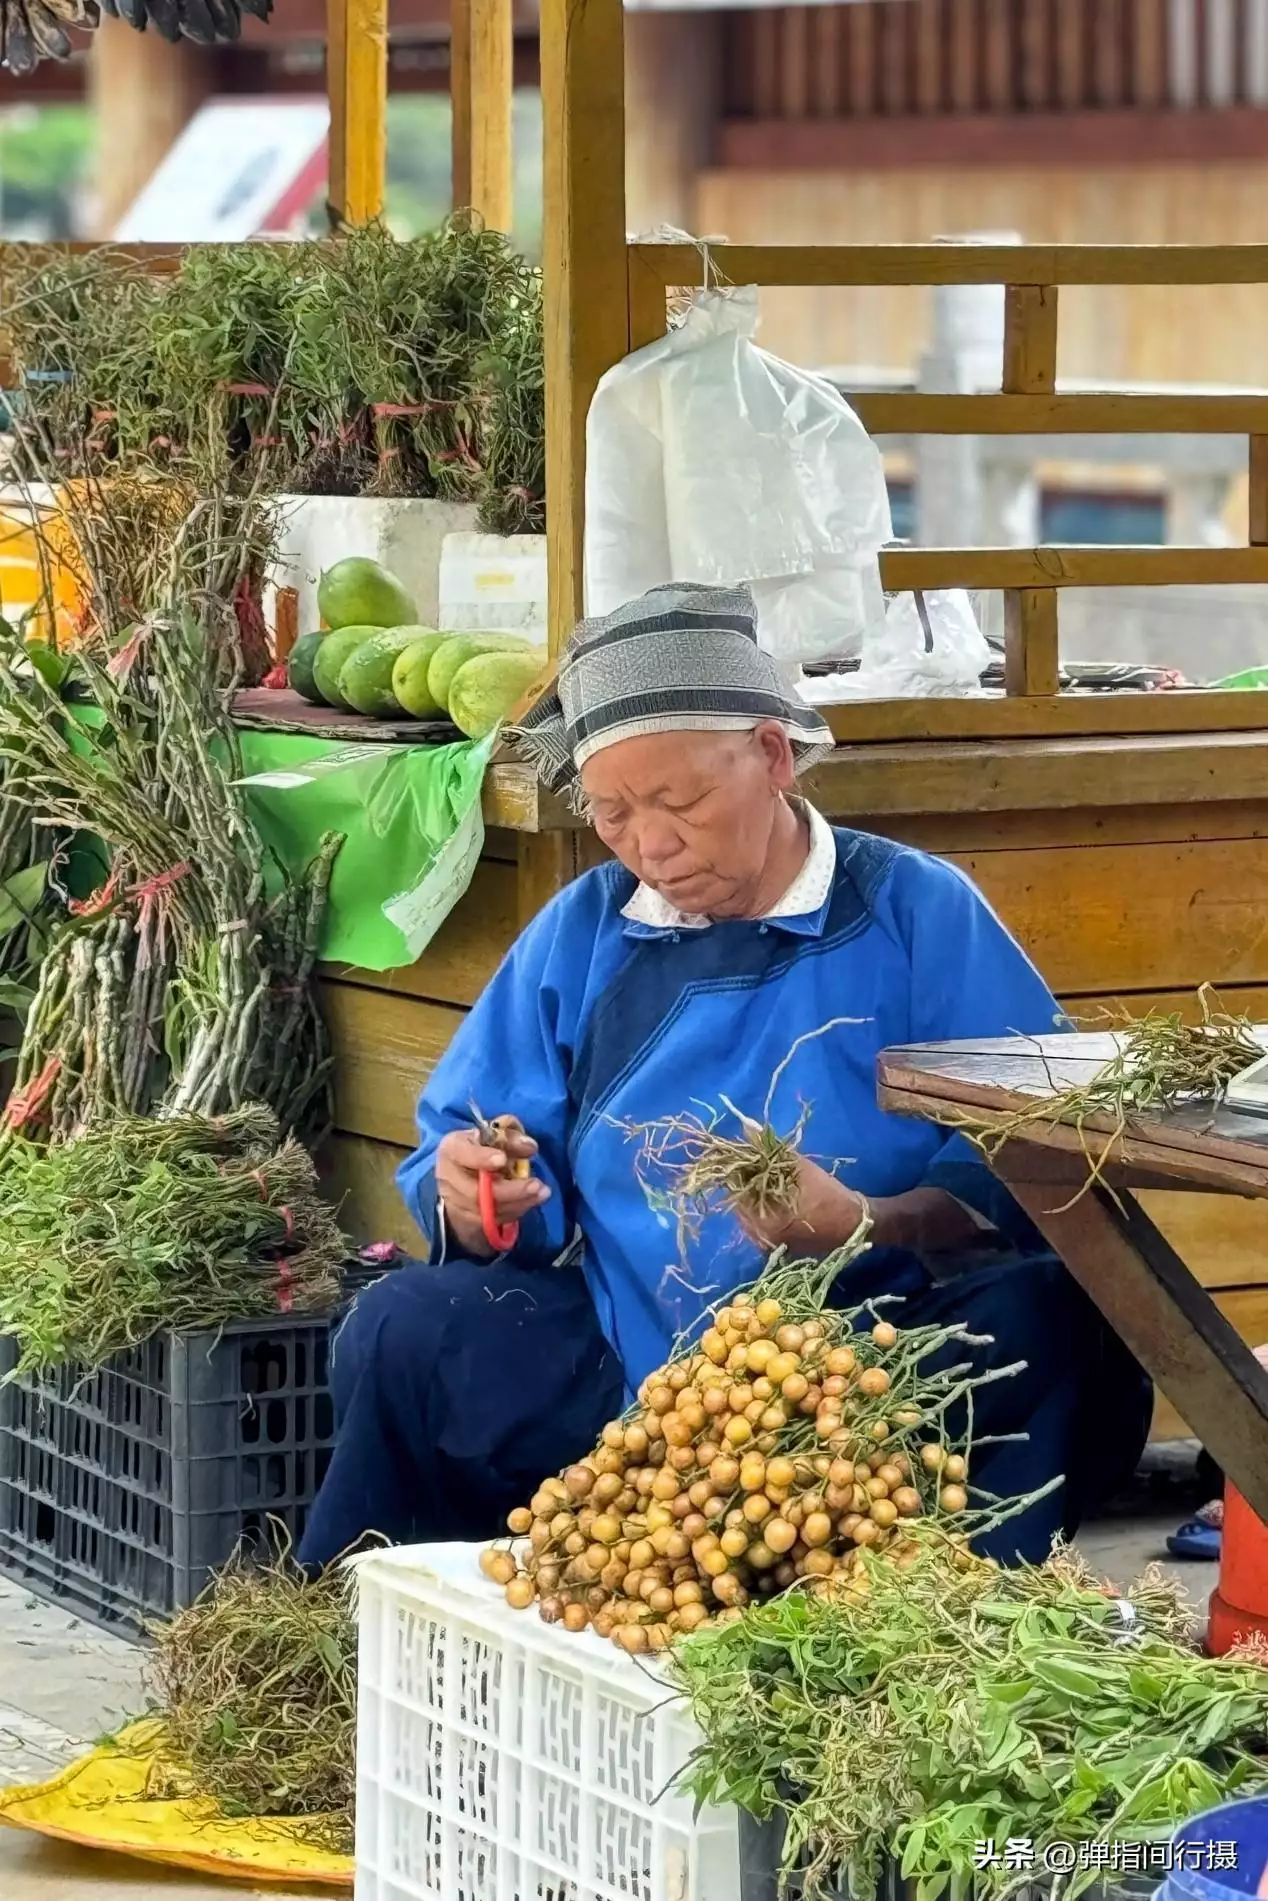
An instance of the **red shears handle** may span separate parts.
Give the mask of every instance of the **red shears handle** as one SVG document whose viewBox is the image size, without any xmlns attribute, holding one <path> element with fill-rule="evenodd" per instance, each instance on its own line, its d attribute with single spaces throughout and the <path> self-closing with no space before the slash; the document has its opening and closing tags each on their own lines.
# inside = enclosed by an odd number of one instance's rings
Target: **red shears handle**
<svg viewBox="0 0 1268 1901">
<path fill-rule="evenodd" d="M 519 1222 L 510 1222 L 504 1225 L 499 1223 L 494 1198 L 495 1174 L 489 1170 L 480 1170 L 478 1187 L 478 1202 L 484 1236 L 489 1245 L 502 1254 L 516 1245 L 519 1232 Z"/>
</svg>

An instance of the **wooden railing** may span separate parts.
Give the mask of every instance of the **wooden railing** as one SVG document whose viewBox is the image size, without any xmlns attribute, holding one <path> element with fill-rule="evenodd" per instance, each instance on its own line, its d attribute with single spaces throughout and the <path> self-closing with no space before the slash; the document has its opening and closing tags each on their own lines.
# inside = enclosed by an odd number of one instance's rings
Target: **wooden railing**
<svg viewBox="0 0 1268 1901">
<path fill-rule="evenodd" d="M 975 284 L 1006 285 L 1002 393 L 995 394 L 866 393 L 853 398 L 862 420 L 876 434 L 1245 434 L 1248 440 L 1250 542 L 1242 547 L 895 548 L 881 555 L 883 583 L 892 590 L 957 586 L 1005 593 L 1006 699 L 873 703 L 829 710 L 840 738 L 1249 729 L 1266 722 L 1258 696 L 1234 692 L 1185 692 L 1097 697 L 1059 693 L 1059 595 L 1065 588 L 1268 583 L 1268 396 L 1056 393 L 1059 293 L 1062 285 L 1214 285 L 1268 281 L 1268 246 L 1016 246 L 937 244 L 853 247 L 710 246 L 707 265 L 722 282 L 780 287 Z M 628 342 L 634 349 L 664 333 L 667 292 L 702 281 L 702 253 L 693 245 L 641 244 L 628 246 Z M 1200 628 L 1194 627 L 1194 669 L 1201 667 Z"/>
</svg>

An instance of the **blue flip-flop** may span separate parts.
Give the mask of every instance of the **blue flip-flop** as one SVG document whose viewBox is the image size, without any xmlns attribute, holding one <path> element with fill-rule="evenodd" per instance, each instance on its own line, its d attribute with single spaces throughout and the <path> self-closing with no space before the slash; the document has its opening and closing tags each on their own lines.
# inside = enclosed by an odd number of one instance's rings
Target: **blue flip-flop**
<svg viewBox="0 0 1268 1901">
<path fill-rule="evenodd" d="M 1221 1551 L 1222 1531 L 1195 1519 L 1183 1524 L 1176 1533 L 1167 1538 L 1167 1548 L 1174 1557 L 1212 1562 L 1219 1559 Z"/>
</svg>

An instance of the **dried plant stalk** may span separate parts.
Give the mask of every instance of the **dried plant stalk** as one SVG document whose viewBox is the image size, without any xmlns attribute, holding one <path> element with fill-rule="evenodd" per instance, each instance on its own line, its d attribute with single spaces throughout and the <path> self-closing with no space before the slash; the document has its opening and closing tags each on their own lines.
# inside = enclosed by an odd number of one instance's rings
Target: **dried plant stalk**
<svg viewBox="0 0 1268 1901">
<path fill-rule="evenodd" d="M 1007 1144 L 1030 1129 L 1068 1124 L 1076 1130 L 1089 1167 L 1088 1179 L 1072 1200 L 1077 1201 L 1104 1173 L 1133 1123 L 1194 1103 L 1219 1104 L 1231 1080 L 1266 1053 L 1248 1017 L 1224 1010 L 1210 984 L 1198 989 L 1199 1021 L 1187 1023 L 1179 1012 L 1152 1011 L 1138 1018 L 1105 1010 L 1082 1027 L 1113 1030 L 1119 1043 L 1115 1056 L 1087 1082 L 1035 1100 L 1010 1113 L 961 1109 L 946 1120 L 969 1136 L 989 1161 Z"/>
<path fill-rule="evenodd" d="M 614 1124 L 641 1146 L 635 1164 L 643 1190 L 654 1209 L 672 1213 L 677 1222 L 680 1247 L 696 1236 L 709 1214 L 734 1211 L 761 1220 L 795 1211 L 799 1197 L 801 1173 L 801 1141 L 812 1110 L 804 1105 L 794 1127 L 784 1135 L 771 1122 L 773 1102 L 779 1083 L 802 1046 L 844 1025 L 863 1021 L 842 1015 L 797 1038 L 773 1072 L 760 1118 L 750 1117 L 723 1096 L 721 1111 L 706 1107 L 704 1114 L 689 1112 L 649 1122 L 624 1121 Z M 739 1135 L 725 1134 L 722 1123 L 728 1115 L 739 1125 Z"/>
<path fill-rule="evenodd" d="M 55 510 L 43 499 L 58 479 L 43 422 L 19 422 L 25 448 L 48 480 L 27 501 L 38 527 L 48 602 L 57 562 L 72 559 L 85 607 L 84 639 L 73 654 L 73 686 L 88 706 L 66 705 L 60 688 L 29 668 L 21 641 L 0 638 L 0 753 L 7 797 L 37 831 L 97 837 L 109 852 L 109 876 L 92 898 L 72 907 L 51 943 L 28 1019 L 4 1127 L 66 1140 L 104 1113 L 218 1113 L 261 1099 L 312 1141 L 329 1126 L 329 1052 L 311 984 L 338 837 L 328 838 L 303 876 L 283 876 L 270 863 L 248 815 L 230 704 L 244 671 L 243 583 L 272 546 L 275 516 L 254 494 L 197 496 L 147 476 L 103 483 L 91 477 L 63 484 Z"/>
</svg>

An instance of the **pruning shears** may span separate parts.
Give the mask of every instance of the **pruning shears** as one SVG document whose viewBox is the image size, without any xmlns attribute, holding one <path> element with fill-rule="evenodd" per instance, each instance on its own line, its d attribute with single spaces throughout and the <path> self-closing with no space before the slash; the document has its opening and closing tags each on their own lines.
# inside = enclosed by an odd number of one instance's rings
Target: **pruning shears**
<svg viewBox="0 0 1268 1901">
<path fill-rule="evenodd" d="M 478 1175 L 478 1202 L 483 1232 L 488 1244 L 502 1254 L 515 1245 L 519 1235 L 519 1222 L 501 1224 L 498 1219 L 494 1197 L 495 1175 L 483 1168 Z M 514 1115 L 503 1115 L 490 1119 L 485 1117 L 473 1099 L 469 1106 L 483 1145 L 506 1152 L 510 1137 L 525 1134 L 524 1125 Z M 522 1157 L 513 1157 L 508 1154 L 506 1176 L 511 1179 L 524 1179 L 531 1174 L 529 1159 Z"/>
</svg>

